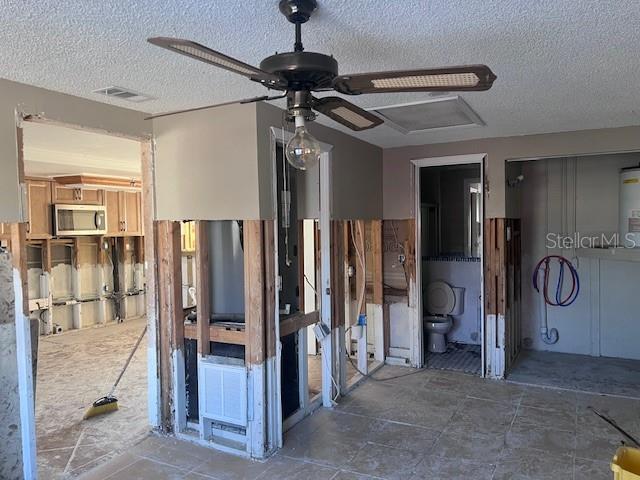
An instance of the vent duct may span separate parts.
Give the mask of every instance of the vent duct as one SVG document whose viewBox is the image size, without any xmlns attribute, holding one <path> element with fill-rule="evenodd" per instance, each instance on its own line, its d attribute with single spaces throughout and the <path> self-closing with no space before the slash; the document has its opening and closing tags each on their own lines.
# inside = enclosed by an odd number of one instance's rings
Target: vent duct
<svg viewBox="0 0 640 480">
<path fill-rule="evenodd" d="M 109 97 L 125 100 L 130 102 L 139 103 L 151 100 L 153 99 L 153 97 L 128 89 L 122 87 L 114 86 L 110 86 L 102 88 L 92 91 L 95 93 L 108 96 Z"/>
</svg>

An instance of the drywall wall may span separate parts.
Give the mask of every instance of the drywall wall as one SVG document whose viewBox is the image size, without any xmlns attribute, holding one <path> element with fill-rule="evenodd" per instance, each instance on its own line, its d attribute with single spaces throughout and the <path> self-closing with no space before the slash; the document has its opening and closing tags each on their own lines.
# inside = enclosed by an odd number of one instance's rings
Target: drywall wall
<svg viewBox="0 0 640 480">
<path fill-rule="evenodd" d="M 151 136 L 151 122 L 144 121 L 145 113 L 126 109 L 88 100 L 2 79 L 0 79 L 0 171 L 0 222 L 14 222 L 27 220 L 22 217 L 18 181 L 16 130 L 16 110 L 24 114 L 41 115 L 50 120 L 138 138 Z"/>
<path fill-rule="evenodd" d="M 257 147 L 256 104 L 232 105 L 154 119 L 153 124 L 155 142 L 156 220 L 206 220 L 261 219 L 261 189 L 267 186 L 259 184 Z"/>
<path fill-rule="evenodd" d="M 620 154 L 616 155 L 600 155 L 521 162 L 521 172 L 524 176 L 523 182 L 511 189 L 521 197 L 522 259 L 522 330 L 523 344 L 528 348 L 581 354 L 640 358 L 640 352 L 637 347 L 640 335 L 634 289 L 640 281 L 640 263 L 617 260 L 614 255 L 607 258 L 594 258 L 589 250 L 570 248 L 552 248 L 557 234 L 575 238 L 576 233 L 584 238 L 610 236 L 618 231 L 618 189 L 620 168 L 636 165 L 640 162 L 640 154 Z M 546 307 L 549 327 L 559 329 L 559 341 L 553 345 L 546 345 L 540 338 L 539 331 L 544 311 L 540 296 L 532 287 L 533 269 L 541 257 L 551 254 L 562 255 L 572 260 L 579 274 L 581 289 L 576 302 L 568 307 Z M 555 292 L 557 267 L 550 279 L 551 291 Z"/>
<path fill-rule="evenodd" d="M 485 213 L 488 218 L 497 217 L 505 217 L 509 212 L 506 202 L 505 171 L 505 161 L 509 159 L 553 157 L 599 153 L 624 152 L 640 150 L 640 126 L 619 128 L 605 129 L 486 139 L 469 141 L 403 147 L 384 150 L 383 175 L 384 206 L 383 211 L 384 219 L 404 219 L 414 217 L 414 196 L 412 159 L 479 153 L 487 153 L 485 168 Z"/>
<path fill-rule="evenodd" d="M 341 132 L 312 121 L 308 126 L 309 131 L 320 141 L 333 147 L 331 151 L 332 160 L 331 177 L 332 186 L 331 219 L 379 219 L 382 214 L 382 199 L 380 193 L 382 189 L 382 149 Z M 258 103 L 257 108 L 257 118 L 261 192 L 261 201 L 263 218 L 272 218 L 272 191 L 261 186 L 271 185 L 273 175 L 271 160 L 271 127 L 282 128 L 282 110 L 268 103 Z M 300 205 L 302 218 L 317 218 L 319 209 L 319 171 L 317 167 L 301 176 L 299 184 L 299 191 L 304 193 L 304 198 Z M 290 124 L 287 128 L 291 130 Z"/>
<path fill-rule="evenodd" d="M 18 384 L 18 375 L 15 312 L 13 269 L 10 254 L 0 251 L 0 435 L 3 445 L 0 449 L 0 478 L 10 480 L 23 479 L 22 450 L 22 438 L 20 412 L 20 400 Z"/>
</svg>

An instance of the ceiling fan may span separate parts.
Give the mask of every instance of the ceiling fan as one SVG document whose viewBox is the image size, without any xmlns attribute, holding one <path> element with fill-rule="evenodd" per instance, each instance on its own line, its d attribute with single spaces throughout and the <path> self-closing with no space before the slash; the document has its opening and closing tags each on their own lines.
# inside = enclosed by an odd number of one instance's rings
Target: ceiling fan
<svg viewBox="0 0 640 480">
<path fill-rule="evenodd" d="M 192 41 L 165 37 L 148 38 L 150 43 L 241 75 L 260 83 L 269 89 L 284 92 L 278 95 L 268 95 L 191 109 L 159 114 L 148 118 L 156 118 L 168 115 L 238 103 L 247 103 L 287 98 L 286 119 L 295 123 L 296 129 L 305 129 L 304 122 L 315 120 L 314 110 L 355 131 L 367 130 L 384 123 L 379 117 L 357 106 L 341 97 L 333 96 L 317 98 L 311 92 L 335 91 L 348 95 L 395 92 L 474 91 L 489 90 L 497 76 L 485 65 L 472 65 L 427 69 L 391 71 L 342 75 L 338 75 L 338 62 L 330 55 L 304 51 L 301 35 L 301 25 L 307 22 L 317 6 L 317 0 L 279 0 L 279 10 L 295 27 L 294 52 L 277 53 L 264 59 L 257 68 Z M 307 132 L 308 140 L 315 140 Z"/>
</svg>

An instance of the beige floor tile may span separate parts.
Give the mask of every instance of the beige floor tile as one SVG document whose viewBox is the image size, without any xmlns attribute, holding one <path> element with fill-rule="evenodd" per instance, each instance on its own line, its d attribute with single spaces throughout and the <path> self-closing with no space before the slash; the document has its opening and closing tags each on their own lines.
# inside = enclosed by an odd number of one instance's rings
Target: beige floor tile
<svg viewBox="0 0 640 480">
<path fill-rule="evenodd" d="M 621 446 L 621 436 L 617 438 L 609 437 L 599 437 L 586 434 L 578 434 L 576 438 L 576 445 L 575 454 L 577 458 L 580 458 L 606 462 L 611 460 L 615 453 L 617 448 Z"/>
<path fill-rule="evenodd" d="M 314 435 L 302 441 L 285 443 L 280 452 L 283 456 L 304 460 L 320 464 L 339 468 L 347 464 L 357 453 L 364 444 L 364 442 L 353 438 L 342 435 L 331 433 L 325 433 L 321 435 Z"/>
<path fill-rule="evenodd" d="M 578 458 L 576 458 L 574 465 L 574 480 L 610 480 L 613 476 L 611 469 L 610 462 L 600 462 Z"/>
<path fill-rule="evenodd" d="M 573 459 L 569 456 L 554 456 L 549 454 L 541 455 L 539 451 L 524 449 L 505 449 L 498 463 L 492 480 L 561 480 L 573 478 Z"/>
<path fill-rule="evenodd" d="M 451 434 L 444 432 L 436 442 L 429 453 L 430 456 L 457 459 L 485 464 L 495 464 L 496 460 L 504 448 L 505 442 L 503 435 L 485 435 L 469 434 L 465 435 L 455 434 Z"/>
<path fill-rule="evenodd" d="M 375 480 L 378 478 L 372 476 L 360 474 L 353 472 L 341 470 L 330 480 Z"/>
<path fill-rule="evenodd" d="M 422 456 L 414 452 L 368 443 L 356 455 L 345 467 L 348 470 L 359 473 L 383 478 L 391 480 L 396 479 L 405 479 L 410 477 L 413 473 L 414 469 L 421 460 Z"/>
<path fill-rule="evenodd" d="M 464 435 L 469 434 L 492 435 L 503 435 L 510 427 L 516 412 L 516 406 L 509 403 L 501 403 L 470 398 L 462 403 L 446 426 L 445 433 Z"/>
<path fill-rule="evenodd" d="M 328 467 L 300 461 L 280 456 L 276 456 L 267 462 L 266 469 L 262 474 L 258 476 L 258 480 L 296 480 L 300 479 L 309 480 L 330 480 L 335 476 L 338 470 Z"/>
<path fill-rule="evenodd" d="M 531 425 L 573 432 L 576 432 L 576 416 L 575 412 L 542 409 L 534 407 L 520 406 L 513 425 Z"/>
<path fill-rule="evenodd" d="M 128 466 L 116 473 L 110 476 L 104 478 L 104 480 L 182 480 L 187 472 L 164 464 L 162 464 L 146 459 L 141 459 L 136 462 Z"/>
<path fill-rule="evenodd" d="M 373 443 L 394 447 L 421 453 L 429 451 L 440 435 L 439 431 L 426 428 L 389 422 L 384 422 L 383 426 L 367 436 L 367 440 Z"/>
<path fill-rule="evenodd" d="M 193 468 L 193 472 L 210 476 L 220 480 L 254 480 L 267 470 L 267 462 L 260 462 L 220 452 L 215 452 L 213 458 Z"/>
<path fill-rule="evenodd" d="M 485 480 L 491 480 L 496 465 L 485 463 L 475 463 L 455 458 L 427 456 L 423 459 L 420 464 L 416 467 L 411 480 L 443 480 L 462 479 Z"/>
<path fill-rule="evenodd" d="M 525 388 L 520 405 L 526 406 L 555 410 L 572 414 L 575 414 L 577 406 L 577 397 L 576 392 L 553 389 L 531 387 Z"/>
<path fill-rule="evenodd" d="M 101 480 L 113 474 L 138 461 L 140 458 L 130 453 L 123 453 L 105 463 L 104 463 L 90 471 L 79 476 L 79 480 Z M 40 478 L 51 478 L 46 476 Z"/>
<path fill-rule="evenodd" d="M 546 428 L 535 425 L 518 424 L 514 424 L 506 436 L 506 445 L 508 448 L 535 449 L 559 455 L 572 455 L 574 451 L 576 443 L 575 433 L 566 431 Z"/>
</svg>

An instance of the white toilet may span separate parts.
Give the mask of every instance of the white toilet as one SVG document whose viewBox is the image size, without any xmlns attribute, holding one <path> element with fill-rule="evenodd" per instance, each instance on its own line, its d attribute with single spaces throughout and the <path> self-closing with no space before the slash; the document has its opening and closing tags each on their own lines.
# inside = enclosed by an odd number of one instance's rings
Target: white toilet
<svg viewBox="0 0 640 480">
<path fill-rule="evenodd" d="M 427 287 L 425 298 L 425 304 L 428 312 L 424 319 L 424 324 L 428 335 L 427 344 L 428 352 L 438 353 L 442 353 L 446 351 L 446 336 L 450 331 L 453 325 L 453 320 L 451 315 L 462 315 L 464 308 L 464 288 L 458 287 L 452 287 L 447 283 L 443 281 L 435 281 L 430 283 Z"/>
</svg>

